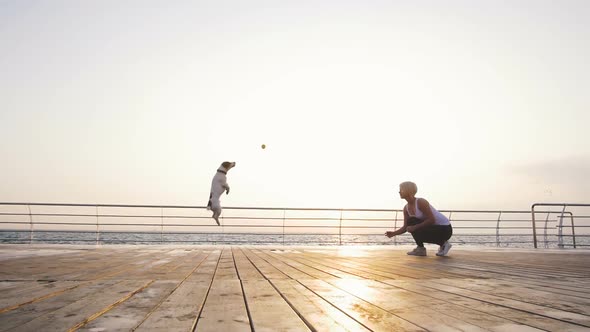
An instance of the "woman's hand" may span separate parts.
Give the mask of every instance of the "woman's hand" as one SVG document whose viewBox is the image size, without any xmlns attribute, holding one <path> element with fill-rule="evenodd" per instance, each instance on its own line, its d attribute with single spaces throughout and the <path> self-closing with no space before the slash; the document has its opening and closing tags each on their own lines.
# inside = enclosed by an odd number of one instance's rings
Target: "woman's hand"
<svg viewBox="0 0 590 332">
<path fill-rule="evenodd" d="M 386 236 L 389 238 L 393 237 L 395 235 L 393 231 L 386 231 L 385 233 L 385 237 Z"/>
</svg>

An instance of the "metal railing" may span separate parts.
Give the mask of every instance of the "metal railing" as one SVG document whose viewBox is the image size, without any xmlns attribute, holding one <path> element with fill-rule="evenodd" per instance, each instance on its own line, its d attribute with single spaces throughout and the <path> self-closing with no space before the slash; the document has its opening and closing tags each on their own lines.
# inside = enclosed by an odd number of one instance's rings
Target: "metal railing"
<svg viewBox="0 0 590 332">
<path fill-rule="evenodd" d="M 564 248 L 566 244 L 564 242 L 564 237 L 571 237 L 573 248 L 577 248 L 578 244 L 576 242 L 576 226 L 574 220 L 577 218 L 586 222 L 590 219 L 589 215 L 582 214 L 576 215 L 570 211 L 566 210 L 566 208 L 575 208 L 586 209 L 586 211 L 590 211 L 590 204 L 566 203 L 536 203 L 531 206 L 532 225 L 534 245 L 537 249 L 536 215 L 538 213 L 544 213 L 547 211 L 536 211 L 535 207 L 557 207 L 561 208 L 561 211 L 553 212 L 558 214 L 557 219 L 557 226 L 558 233 L 557 235 L 559 248 Z M 582 234 L 578 234 L 578 237 L 585 238 L 589 238 L 590 236 L 586 231 Z M 564 235 L 563 232 L 564 228 L 570 229 L 572 235 Z M 569 219 L 570 221 L 570 226 L 564 226 L 563 223 L 564 218 Z M 578 228 L 582 229 L 590 227 L 590 226 L 585 224 L 583 225 L 579 225 Z M 583 244 L 579 244 L 579 246 L 588 246 L 588 244 L 584 242 Z M 547 215 L 545 222 L 546 223 L 550 215 Z"/>
<path fill-rule="evenodd" d="M 144 205 L 35 203 L 0 202 L 0 243 L 94 243 L 98 244 L 121 243 L 210 243 L 236 244 L 240 243 L 341 245 L 346 244 L 414 244 L 411 235 L 407 234 L 389 239 L 384 236 L 384 231 L 396 229 L 403 224 L 403 211 L 398 209 L 283 208 L 261 207 L 225 207 L 221 220 L 221 226 L 217 226 L 204 206 Z M 453 225 L 453 243 L 498 246 L 537 246 L 537 238 L 535 214 L 542 213 L 547 215 L 543 226 L 545 247 L 565 247 L 571 244 L 563 238 L 572 238 L 574 247 L 588 245 L 576 243 L 576 236 L 588 239 L 586 234 L 576 234 L 575 228 L 589 230 L 585 224 L 575 225 L 574 220 L 588 221 L 586 216 L 575 215 L 564 207 L 559 211 L 534 211 L 535 206 L 547 203 L 537 203 L 529 210 L 439 210 L 449 217 Z M 570 226 L 564 226 L 562 220 L 567 217 L 571 219 Z M 571 235 L 563 233 L 562 229 L 571 229 Z"/>
</svg>

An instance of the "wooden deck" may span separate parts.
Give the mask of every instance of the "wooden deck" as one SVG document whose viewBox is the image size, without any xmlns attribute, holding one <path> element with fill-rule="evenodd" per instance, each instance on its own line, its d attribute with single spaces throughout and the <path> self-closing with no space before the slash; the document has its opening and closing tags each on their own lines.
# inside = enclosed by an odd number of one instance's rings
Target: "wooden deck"
<svg viewBox="0 0 590 332">
<path fill-rule="evenodd" d="M 590 331 L 590 250 L 529 250 L 453 248 L 450 257 L 435 257 L 433 247 L 429 247 L 429 257 L 412 257 L 405 254 L 406 248 L 388 246 L 368 247 L 162 246 L 54 246 L 2 245 L 0 249 L 0 331 L 193 331 L 539 331 Z"/>
</svg>

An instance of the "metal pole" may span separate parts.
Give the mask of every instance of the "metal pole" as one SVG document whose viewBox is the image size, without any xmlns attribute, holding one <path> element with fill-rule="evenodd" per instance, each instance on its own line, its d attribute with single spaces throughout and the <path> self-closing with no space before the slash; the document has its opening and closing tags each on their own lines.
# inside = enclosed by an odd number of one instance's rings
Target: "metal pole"
<svg viewBox="0 0 590 332">
<path fill-rule="evenodd" d="M 548 223 L 551 213 L 550 210 L 547 214 L 544 225 L 544 239 L 543 237 L 544 243 L 544 248 L 549 248 L 548 235 Z"/>
<path fill-rule="evenodd" d="M 500 245 L 500 237 L 499 233 L 501 217 L 502 211 L 500 211 L 498 217 L 497 221 L 496 234 L 496 239 L 497 247 L 501 246 Z"/>
<path fill-rule="evenodd" d="M 33 223 L 31 210 L 30 205 L 27 205 L 29 213 L 30 225 L 30 244 L 32 244 L 33 238 Z"/>
<path fill-rule="evenodd" d="M 342 209 L 340 209 L 340 213 L 339 226 L 339 245 L 342 245 L 342 213 L 343 213 Z"/>
<path fill-rule="evenodd" d="M 532 222 L 533 236 L 534 248 L 537 249 L 537 245 L 536 230 L 535 214 L 534 207 L 535 209 L 535 204 L 534 204 L 531 206 Z"/>
<path fill-rule="evenodd" d="M 571 222 L 572 230 L 573 246 L 575 250 L 576 248 L 576 242 L 575 229 L 573 213 L 570 213 Z"/>
<path fill-rule="evenodd" d="M 566 206 L 564 203 L 563 208 L 561 214 L 559 217 L 558 234 L 558 247 L 560 248 L 564 248 L 563 241 L 563 217 L 566 207 Z"/>
<path fill-rule="evenodd" d="M 282 228 L 282 244 L 285 245 L 285 223 L 286 211 L 287 210 L 283 209 L 283 213 Z"/>
<path fill-rule="evenodd" d="M 96 244 L 98 247 L 99 243 L 100 236 L 99 225 L 98 206 L 99 205 L 96 205 Z"/>
<path fill-rule="evenodd" d="M 394 228 L 394 230 L 397 230 L 398 211 L 396 209 L 395 213 Z M 392 237 L 394 238 L 394 245 L 397 245 L 397 236 Z"/>
</svg>

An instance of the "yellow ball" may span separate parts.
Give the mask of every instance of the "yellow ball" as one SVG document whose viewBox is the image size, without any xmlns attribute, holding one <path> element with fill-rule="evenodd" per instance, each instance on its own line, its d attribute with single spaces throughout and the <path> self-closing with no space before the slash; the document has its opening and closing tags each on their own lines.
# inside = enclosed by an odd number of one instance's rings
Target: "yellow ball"
<svg viewBox="0 0 590 332">
<path fill-rule="evenodd" d="M 261 146 L 262 149 L 265 149 L 266 147 L 265 143 L 264 145 L 263 143 Z"/>
</svg>

